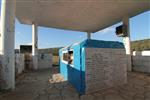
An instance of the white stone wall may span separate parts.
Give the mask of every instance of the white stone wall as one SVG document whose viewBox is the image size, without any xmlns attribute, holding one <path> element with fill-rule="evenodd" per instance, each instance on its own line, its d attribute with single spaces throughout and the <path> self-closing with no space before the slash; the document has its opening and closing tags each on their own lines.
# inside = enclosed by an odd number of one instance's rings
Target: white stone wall
<svg viewBox="0 0 150 100">
<path fill-rule="evenodd" d="M 2 62 L 2 56 L 0 54 L 0 68 L 1 70 Z"/>
<path fill-rule="evenodd" d="M 52 66 L 52 61 L 53 55 L 51 54 L 45 54 L 41 55 L 43 54 L 39 54 L 38 59 L 38 69 L 51 68 Z"/>
<path fill-rule="evenodd" d="M 124 49 L 114 49 L 96 48 L 87 48 L 86 51 L 86 73 L 85 71 L 86 77 L 86 93 L 94 92 L 98 90 L 106 89 L 111 87 L 119 85 L 124 84 L 127 82 L 127 57 Z"/>
<path fill-rule="evenodd" d="M 135 56 L 150 56 L 150 50 L 146 50 L 148 51 L 133 51 L 132 55 Z"/>
<path fill-rule="evenodd" d="M 27 55 L 26 53 L 26 63 L 25 66 L 26 64 L 25 68 L 28 70 L 36 70 L 33 68 L 36 68 L 32 65 L 34 65 L 38 66 L 37 69 L 43 69 L 52 67 L 52 56 L 53 58 L 52 54 L 43 54 L 43 57 L 42 54 L 38 54 L 38 58 L 32 55 L 30 54 Z M 38 60 L 37 64 L 33 64 L 33 60 L 35 60 L 37 58 Z"/>
<path fill-rule="evenodd" d="M 24 54 L 15 54 L 15 70 L 16 74 L 20 74 L 24 71 L 25 67 L 24 64 L 25 66 Z"/>
<path fill-rule="evenodd" d="M 0 54 L 0 87 L 3 83 L 2 72 L 2 67 L 3 69 L 2 64 L 2 56 Z"/>
<path fill-rule="evenodd" d="M 150 73 L 150 51 L 140 51 L 142 52 L 138 51 L 134 51 L 132 56 L 132 60 L 133 70 L 136 71 Z"/>
</svg>

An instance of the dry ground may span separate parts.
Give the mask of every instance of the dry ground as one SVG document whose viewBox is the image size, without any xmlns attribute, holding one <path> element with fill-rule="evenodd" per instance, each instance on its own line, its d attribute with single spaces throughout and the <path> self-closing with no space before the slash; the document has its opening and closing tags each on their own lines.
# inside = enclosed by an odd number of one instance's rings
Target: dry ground
<svg viewBox="0 0 150 100">
<path fill-rule="evenodd" d="M 128 84 L 114 88 L 103 91 L 99 91 L 91 94 L 79 96 L 77 92 L 75 90 L 68 82 L 62 80 L 64 79 L 58 74 L 56 73 L 58 72 L 56 67 L 52 69 L 41 70 L 36 72 L 27 72 L 17 78 L 16 89 L 8 92 L 6 93 L 0 94 L 0 100 L 150 100 L 150 75 L 141 73 L 133 72 L 128 73 Z"/>
</svg>

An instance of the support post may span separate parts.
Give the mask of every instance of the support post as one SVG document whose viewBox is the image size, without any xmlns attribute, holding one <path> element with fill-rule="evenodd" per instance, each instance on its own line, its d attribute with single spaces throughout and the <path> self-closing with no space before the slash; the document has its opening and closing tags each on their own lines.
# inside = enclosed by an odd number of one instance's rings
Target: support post
<svg viewBox="0 0 150 100">
<path fill-rule="evenodd" d="M 128 62 L 127 66 L 127 70 L 130 71 L 132 70 L 132 66 L 131 57 L 131 49 L 130 36 L 130 30 L 129 17 L 124 17 L 123 20 L 123 24 L 126 25 L 126 29 L 124 28 L 123 32 L 127 32 L 127 36 L 123 38 L 123 41 L 125 46 L 127 58 L 127 62 Z"/>
<path fill-rule="evenodd" d="M 87 39 L 91 39 L 91 33 L 89 32 L 87 32 Z"/>
<path fill-rule="evenodd" d="M 36 70 L 38 69 L 38 30 L 37 25 L 38 24 L 34 23 L 32 25 L 32 49 L 33 63 L 33 69 Z"/>
<path fill-rule="evenodd" d="M 14 52 L 15 35 L 14 30 L 15 32 L 15 16 L 16 4 L 16 0 L 2 0 L 1 3 L 1 24 L 0 41 L 0 54 L 1 58 L 0 65 L 0 89 L 14 89 L 15 87 L 15 56 Z"/>
</svg>

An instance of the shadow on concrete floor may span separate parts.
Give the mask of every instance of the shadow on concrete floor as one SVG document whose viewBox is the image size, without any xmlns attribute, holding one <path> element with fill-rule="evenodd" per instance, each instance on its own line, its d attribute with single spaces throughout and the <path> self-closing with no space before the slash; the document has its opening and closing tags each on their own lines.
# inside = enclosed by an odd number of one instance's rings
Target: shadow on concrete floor
<svg viewBox="0 0 150 100">
<path fill-rule="evenodd" d="M 17 79 L 16 88 L 16 89 L 6 93 L 0 95 L 0 100 L 150 100 L 150 74 L 147 74 L 135 72 L 129 72 L 128 75 L 128 83 L 124 85 L 120 86 L 105 90 L 106 91 L 98 91 L 94 93 L 89 94 L 80 96 L 79 95 L 76 91 L 68 82 L 63 80 L 63 78 L 59 73 L 58 67 L 57 67 L 50 69 L 40 70 L 36 72 L 27 72 L 23 74 Z"/>
</svg>

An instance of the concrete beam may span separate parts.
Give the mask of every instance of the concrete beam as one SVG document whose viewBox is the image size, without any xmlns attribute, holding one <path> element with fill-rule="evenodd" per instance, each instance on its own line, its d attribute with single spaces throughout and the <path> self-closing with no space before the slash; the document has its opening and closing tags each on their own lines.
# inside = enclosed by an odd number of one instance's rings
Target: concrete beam
<svg viewBox="0 0 150 100">
<path fill-rule="evenodd" d="M 15 26 L 15 18 L 16 4 L 16 0 L 2 0 L 1 3 L 1 25 L 0 42 L 0 54 L 2 57 L 1 61 L 0 74 L 1 74 L 0 77 L 1 82 L 0 83 L 0 88 L 3 89 L 14 89 L 15 87 L 15 63 L 14 59 L 15 57 L 14 52 L 15 34 L 14 36 Z"/>
<path fill-rule="evenodd" d="M 91 39 L 91 34 L 93 33 L 87 32 L 87 39 Z"/>
<path fill-rule="evenodd" d="M 131 57 L 131 49 L 130 36 L 130 28 L 129 17 L 124 17 L 123 20 L 123 24 L 126 25 L 126 29 L 124 28 L 123 32 L 127 32 L 127 36 L 123 38 L 123 41 L 125 46 L 126 52 L 127 57 L 128 55 L 128 61 L 127 70 L 130 71 L 132 70 L 132 66 Z"/>
<path fill-rule="evenodd" d="M 36 70 L 38 69 L 38 28 L 36 23 L 33 23 L 32 26 L 32 49 L 33 63 L 33 69 Z"/>
</svg>

